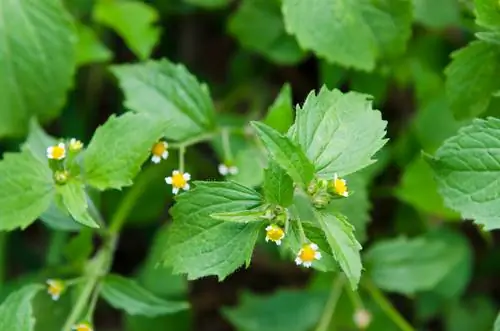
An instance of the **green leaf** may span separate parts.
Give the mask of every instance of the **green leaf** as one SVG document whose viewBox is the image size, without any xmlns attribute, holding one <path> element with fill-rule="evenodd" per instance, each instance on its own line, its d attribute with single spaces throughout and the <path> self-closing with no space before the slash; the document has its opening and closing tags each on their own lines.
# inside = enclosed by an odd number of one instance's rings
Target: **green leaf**
<svg viewBox="0 0 500 331">
<path fill-rule="evenodd" d="M 158 43 L 161 33 L 160 28 L 155 25 L 159 17 L 157 10 L 151 6 L 139 1 L 127 0 L 113 1 L 99 0 L 94 7 L 93 18 L 95 21 L 104 25 L 112 29 L 123 38 L 128 47 L 143 61 L 149 58 L 154 47 Z"/>
<path fill-rule="evenodd" d="M 185 2 L 202 7 L 209 9 L 214 9 L 221 8 L 227 6 L 230 2 L 232 0 L 184 0 Z"/>
<path fill-rule="evenodd" d="M 256 145 L 252 144 L 247 144 L 247 145 L 238 150 L 235 157 L 234 164 L 238 169 L 238 173 L 232 176 L 230 180 L 249 187 L 256 187 L 261 185 L 263 181 L 265 164 L 266 166 L 267 156 L 258 149 Z"/>
<path fill-rule="evenodd" d="M 287 207 L 292 204 L 293 200 L 294 190 L 294 184 L 292 178 L 278 165 L 274 162 L 270 162 L 268 166 L 265 170 L 265 176 L 263 186 L 263 192 L 267 202 L 272 203 L 279 205 L 283 207 Z"/>
<path fill-rule="evenodd" d="M 500 312 L 497 316 L 497 317 L 494 324 L 494 330 L 492 331 L 500 331 Z"/>
<path fill-rule="evenodd" d="M 477 38 L 488 43 L 496 45 L 500 45 L 500 31 L 488 31 L 484 32 L 477 32 L 475 35 Z"/>
<path fill-rule="evenodd" d="M 262 226 L 261 222 L 254 222 L 246 224 L 213 220 L 210 215 L 217 213 L 236 211 L 255 208 L 262 204 L 262 197 L 253 190 L 232 182 L 195 182 L 195 188 L 178 196 L 177 202 L 171 211 L 174 221 L 169 230 L 169 235 L 165 243 L 163 259 L 164 264 L 172 267 L 174 273 L 186 273 L 189 279 L 194 279 L 210 275 L 217 275 L 220 281 L 243 264 L 249 265 L 255 243 Z"/>
<path fill-rule="evenodd" d="M 98 62 L 106 62 L 112 59 L 113 54 L 99 39 L 95 32 L 89 27 L 82 24 L 77 25 L 78 37 L 78 42 L 76 46 L 76 62 L 78 66 L 82 66 L 88 64 Z"/>
<path fill-rule="evenodd" d="M 259 222 L 263 221 L 262 217 L 264 214 L 265 208 L 256 208 L 256 209 L 240 211 L 227 212 L 219 213 L 215 213 L 210 215 L 213 219 L 222 221 L 240 223 Z"/>
<path fill-rule="evenodd" d="M 84 184 L 75 178 L 74 180 L 69 180 L 66 184 L 57 186 L 57 190 L 60 195 L 65 206 L 68 210 L 71 216 L 78 222 L 84 225 L 94 228 L 99 228 L 99 226 L 89 213 L 88 208 L 87 194 L 86 193 Z"/>
<path fill-rule="evenodd" d="M 244 293 L 238 306 L 234 308 L 224 308 L 222 312 L 225 317 L 235 326 L 240 330 L 251 331 L 302 331 L 311 329 L 319 320 L 327 299 L 325 292 L 302 291 L 292 290 L 281 290 L 271 295 L 265 296 L 258 296 L 248 293 Z"/>
<path fill-rule="evenodd" d="M 474 41 L 464 48 L 457 51 L 452 54 L 452 61 L 448 66 L 445 71 L 447 77 L 446 86 L 446 90 L 450 107 L 456 118 L 460 119 L 476 117 L 487 110 L 493 94 L 500 90 L 500 81 L 496 75 L 500 70 L 500 49 L 497 45 L 493 45 L 483 41 Z"/>
<path fill-rule="evenodd" d="M 372 157 L 386 142 L 385 135 L 386 121 L 382 121 L 380 112 L 372 109 L 371 101 L 367 95 L 351 92 L 344 94 L 338 90 L 329 91 L 324 86 L 316 96 L 313 91 L 309 94 L 302 107 L 298 107 L 296 122 L 289 133 L 294 139 L 306 152 L 307 157 L 312 161 L 319 177 L 329 179 L 333 178 L 335 173 L 342 176 L 358 171 L 374 162 Z"/>
<path fill-rule="evenodd" d="M 469 297 L 463 301 L 455 302 L 449 307 L 447 315 L 444 320 L 446 328 L 446 330 L 453 331 L 461 331 L 478 330 L 490 331 L 495 320 L 497 309 L 496 305 L 489 297 L 483 296 L 477 296 L 473 297 Z"/>
<path fill-rule="evenodd" d="M 94 250 L 93 243 L 93 234 L 90 228 L 83 229 L 75 236 L 68 241 L 64 248 L 63 254 L 66 259 L 67 260 L 74 263 L 83 263 L 90 258 Z"/>
<path fill-rule="evenodd" d="M 105 277 L 102 285 L 101 296 L 114 308 L 123 310 L 132 315 L 141 315 L 150 317 L 154 317 L 160 315 L 173 313 L 190 308 L 189 304 L 185 302 L 168 301 L 157 297 L 153 294 L 139 285 L 133 280 L 114 274 L 110 274 Z"/>
<path fill-rule="evenodd" d="M 496 29 L 500 29 L 500 3 L 496 0 L 475 0 L 475 5 L 476 23 L 481 26 L 494 30 Z"/>
<path fill-rule="evenodd" d="M 41 285 L 27 285 L 17 291 L 10 294 L 0 306 L 0 330 L 19 331 L 34 331 L 35 321 L 33 315 L 32 300 L 37 293 L 43 288 Z"/>
<path fill-rule="evenodd" d="M 292 97 L 291 88 L 289 84 L 284 84 L 279 94 L 273 103 L 268 110 L 267 114 L 263 121 L 263 123 L 271 127 L 277 131 L 281 133 L 286 133 L 287 131 L 293 123 L 293 118 L 294 114 L 292 102 Z"/>
<path fill-rule="evenodd" d="M 34 115 L 44 121 L 54 118 L 58 115 L 65 101 L 66 93 L 71 84 L 75 66 L 74 47 L 76 40 L 72 23 L 61 2 L 53 0 L 21 0 L 13 2 L 8 0 L 0 0 L 0 20 L 2 24 L 0 31 L 0 99 L 0 137 L 24 135 L 27 131 L 30 117 Z"/>
<path fill-rule="evenodd" d="M 347 277 L 353 290 L 356 290 L 361 276 L 362 267 L 360 254 L 361 246 L 354 236 L 354 228 L 343 215 L 336 215 L 324 212 L 316 212 L 317 219 L 326 236 L 326 238 L 330 246 L 334 257 L 338 262 L 341 268 Z"/>
<path fill-rule="evenodd" d="M 285 170 L 292 179 L 305 189 L 314 176 L 314 167 L 307 158 L 302 150 L 289 139 L 265 124 L 257 122 L 251 122 L 253 127 L 269 153 L 276 163 Z"/>
<path fill-rule="evenodd" d="M 500 147 L 500 119 L 488 118 L 487 120 L 475 119 L 472 124 L 461 129 L 457 135 L 445 141 L 436 153 L 435 158 L 428 160 L 435 173 L 439 189 L 447 206 L 461 213 L 463 219 L 471 219 L 480 224 L 484 224 L 484 228 L 488 230 L 500 228 L 500 209 L 498 192 L 500 191 L 500 184 L 498 180 L 500 173 L 500 161 L 493 151 Z"/>
<path fill-rule="evenodd" d="M 54 198 L 47 209 L 39 216 L 40 220 L 46 224 L 50 228 L 54 230 L 67 231 L 79 231 L 82 227 L 79 223 L 74 220 L 69 214 L 67 210 L 63 210 L 63 208 L 59 207 L 55 200 L 60 197 L 54 196 Z"/>
<path fill-rule="evenodd" d="M 241 44 L 245 48 L 258 52 L 273 61 L 280 64 L 292 64 L 301 60 L 305 54 L 298 45 L 296 40 L 285 31 L 279 0 L 243 0 L 237 11 L 230 17 L 228 25 L 228 30 Z"/>
<path fill-rule="evenodd" d="M 442 0 L 438 1 L 432 0 L 413 0 L 415 11 L 414 15 L 416 21 L 430 28 L 444 28 L 453 25 L 460 25 L 460 11 L 459 2 L 456 0 Z"/>
<path fill-rule="evenodd" d="M 190 74 L 184 66 L 173 64 L 166 59 L 158 61 L 150 61 L 140 64 L 113 66 L 112 71 L 118 78 L 126 97 L 125 106 L 130 109 L 139 112 L 146 112 L 158 117 L 175 123 L 175 130 L 166 127 L 163 133 L 166 138 L 176 140 L 184 140 L 204 133 L 213 129 L 215 124 L 215 116 L 214 107 L 207 86 L 198 82 L 195 77 Z"/>
<path fill-rule="evenodd" d="M 54 184 L 51 171 L 46 163 L 43 163 L 28 151 L 21 153 L 8 153 L 4 154 L 4 158 L 0 163 L 0 230 L 4 230 L 8 231 L 17 228 L 24 229 L 37 219 L 50 205 L 54 191 Z"/>
<path fill-rule="evenodd" d="M 171 123 L 157 119 L 147 114 L 130 112 L 118 117 L 112 115 L 105 124 L 97 129 L 84 154 L 83 165 L 85 173 L 85 183 L 101 190 L 112 188 L 117 189 L 132 185 L 132 180 L 140 170 L 142 163 L 149 157 L 151 147 L 162 135 L 165 130 L 170 127 Z"/>
</svg>

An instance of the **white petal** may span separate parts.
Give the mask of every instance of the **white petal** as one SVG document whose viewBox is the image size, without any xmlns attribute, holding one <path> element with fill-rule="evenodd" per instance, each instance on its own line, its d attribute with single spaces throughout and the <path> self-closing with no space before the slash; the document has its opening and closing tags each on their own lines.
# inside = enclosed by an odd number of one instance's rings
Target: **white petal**
<svg viewBox="0 0 500 331">
<path fill-rule="evenodd" d="M 343 193 L 344 198 L 345 197 L 348 197 L 349 195 L 349 193 L 347 191 Z"/>
<path fill-rule="evenodd" d="M 172 177 L 166 177 L 165 180 L 166 183 L 170 185 L 172 184 Z"/>
<path fill-rule="evenodd" d="M 70 145 L 73 144 L 75 144 L 76 143 L 76 139 L 75 138 L 71 138 L 70 141 Z"/>
<path fill-rule="evenodd" d="M 175 187 L 172 188 L 172 193 L 175 195 L 177 195 L 179 191 L 179 188 Z"/>
<path fill-rule="evenodd" d="M 61 142 L 61 143 L 58 144 L 59 147 L 65 149 L 65 144 Z"/>
<path fill-rule="evenodd" d="M 187 181 L 189 181 L 191 179 L 191 175 L 190 174 L 186 172 L 186 173 L 183 174 L 183 178 Z"/>
<path fill-rule="evenodd" d="M 47 150 L 47 156 L 48 158 L 52 158 L 53 151 L 53 147 L 51 146 L 52 147 L 48 147 Z"/>
<path fill-rule="evenodd" d="M 59 299 L 60 295 L 58 294 L 53 294 L 51 297 L 53 301 L 57 301 Z"/>
<path fill-rule="evenodd" d="M 281 244 L 281 239 L 275 241 L 276 245 L 280 246 Z"/>
<path fill-rule="evenodd" d="M 169 153 L 170 152 L 166 151 L 164 152 L 163 153 L 161 157 L 164 159 L 167 159 L 169 155 Z"/>
<path fill-rule="evenodd" d="M 298 256 L 295 260 L 295 262 L 297 265 L 301 265 L 303 262 L 301 258 L 299 257 Z"/>
<path fill-rule="evenodd" d="M 265 238 L 266 243 L 267 242 L 271 239 L 267 236 Z"/>
<path fill-rule="evenodd" d="M 341 181 L 345 186 L 347 183 L 345 179 L 341 179 Z"/>
<path fill-rule="evenodd" d="M 162 159 L 158 156 L 154 155 L 151 157 L 151 161 L 156 164 L 158 164 L 161 160 Z"/>
<path fill-rule="evenodd" d="M 264 229 L 267 231 L 269 231 L 273 229 L 273 226 L 269 225 Z"/>
<path fill-rule="evenodd" d="M 308 268 L 312 266 L 312 262 L 304 262 L 303 265 L 304 267 Z"/>
<path fill-rule="evenodd" d="M 310 244 L 311 249 L 316 250 L 314 251 L 318 250 L 318 248 L 317 244 L 313 243 Z"/>
<path fill-rule="evenodd" d="M 177 170 L 175 170 L 171 173 L 174 175 L 180 174 L 179 173 L 179 171 Z"/>
<path fill-rule="evenodd" d="M 190 185 L 186 183 L 183 188 L 185 191 L 189 190 L 190 189 Z"/>
<path fill-rule="evenodd" d="M 338 178 L 338 176 L 336 172 L 334 175 L 334 180 L 335 182 Z"/>
<path fill-rule="evenodd" d="M 225 176 L 227 175 L 229 171 L 226 165 L 222 164 L 221 163 L 218 167 L 218 170 L 221 175 Z"/>
<path fill-rule="evenodd" d="M 233 175 L 239 174 L 238 173 L 238 168 L 235 166 L 233 166 L 229 168 L 229 173 Z"/>
<path fill-rule="evenodd" d="M 322 257 L 321 253 L 320 252 L 316 252 L 314 257 L 315 257 L 316 260 L 320 260 Z"/>
</svg>

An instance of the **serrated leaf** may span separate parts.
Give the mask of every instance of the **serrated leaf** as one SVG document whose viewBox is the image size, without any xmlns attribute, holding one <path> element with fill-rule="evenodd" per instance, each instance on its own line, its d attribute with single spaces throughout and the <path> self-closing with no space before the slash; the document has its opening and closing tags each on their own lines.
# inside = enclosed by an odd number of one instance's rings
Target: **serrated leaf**
<svg viewBox="0 0 500 331">
<path fill-rule="evenodd" d="M 0 306 L 0 330 L 19 331 L 34 331 L 35 321 L 33 314 L 32 299 L 43 287 L 40 285 L 27 285 L 17 291 L 10 294 Z"/>
<path fill-rule="evenodd" d="M 310 183 L 314 176 L 314 167 L 301 149 L 285 136 L 281 134 L 265 124 L 257 122 L 251 122 L 252 125 L 256 132 L 274 161 L 287 172 L 290 177 L 298 184 L 304 188 Z"/>
<path fill-rule="evenodd" d="M 500 209 L 498 193 L 500 189 L 500 161 L 494 151 L 500 147 L 500 120 L 495 118 L 489 118 L 485 120 L 481 119 L 474 120 L 472 124 L 461 129 L 457 135 L 445 141 L 435 154 L 435 158 L 428 160 L 434 171 L 440 192 L 447 206 L 461 213 L 463 219 L 472 219 L 481 224 L 488 230 L 500 228 Z"/>
<path fill-rule="evenodd" d="M 112 188 L 117 189 L 132 185 L 132 180 L 140 170 L 141 166 L 150 154 L 151 146 L 161 137 L 163 132 L 169 128 L 171 123 L 143 113 L 129 113 L 117 117 L 113 115 L 101 126 L 97 129 L 83 156 L 84 179 L 86 183 L 100 190 Z"/>
<path fill-rule="evenodd" d="M 262 197 L 254 190 L 232 182 L 195 182 L 195 188 L 178 196 L 177 202 L 171 211 L 174 221 L 168 231 L 169 235 L 164 244 L 165 246 L 163 257 L 164 264 L 173 268 L 174 273 L 186 273 L 189 280 L 211 275 L 216 275 L 221 280 L 234 271 L 244 263 L 249 264 L 257 237 L 262 226 L 261 222 L 255 222 L 243 224 L 213 220 L 210 215 L 217 213 L 236 211 L 255 208 L 262 204 Z"/>
<path fill-rule="evenodd" d="M 349 281 L 353 290 L 356 290 L 361 276 L 362 267 L 360 254 L 361 246 L 354 236 L 354 229 L 344 216 L 320 211 L 315 213 L 319 223 L 324 232 L 333 254 Z"/>
<path fill-rule="evenodd" d="M 262 222 L 263 220 L 262 216 L 264 215 L 265 208 L 260 207 L 255 209 L 250 210 L 236 211 L 231 212 L 215 213 L 210 215 L 213 219 L 223 221 L 239 223 Z"/>
<path fill-rule="evenodd" d="M 322 178 L 331 179 L 336 172 L 340 177 L 360 170 L 373 163 L 373 156 L 386 142 L 385 135 L 387 122 L 382 120 L 380 112 L 372 109 L 370 96 L 353 92 L 344 94 L 338 90 L 329 91 L 324 86 L 316 96 L 313 91 L 309 94 L 302 107 L 298 107 L 296 122 L 289 133 L 293 138 L 303 149 L 314 165 L 318 176 Z"/>
<path fill-rule="evenodd" d="M 113 54 L 99 39 L 96 33 L 89 27 L 82 24 L 77 25 L 78 38 L 78 42 L 76 46 L 76 62 L 78 66 L 82 66 L 88 64 L 98 62 L 105 62 L 111 60 L 113 56 Z"/>
<path fill-rule="evenodd" d="M 115 66 L 111 69 L 118 78 L 126 97 L 125 106 L 133 111 L 149 113 L 159 119 L 164 119 L 175 123 L 175 131 L 167 127 L 163 133 L 166 138 L 176 140 L 184 140 L 206 132 L 212 130 L 215 124 L 215 119 L 214 107 L 207 86 L 199 83 L 195 77 L 182 65 L 176 65 L 164 59 L 159 61 L 149 61 L 145 63 Z"/>
<path fill-rule="evenodd" d="M 0 137 L 11 136 L 21 136 L 27 132 L 29 119 L 34 115 L 43 121 L 51 119 L 58 115 L 64 103 L 67 91 L 71 84 L 75 66 L 75 55 L 74 46 L 76 39 L 73 26 L 69 16 L 64 9 L 60 1 L 50 0 L 22 0 L 16 1 L 0 0 L 0 63 L 0 116 Z"/>
<path fill-rule="evenodd" d="M 475 4 L 476 23 L 481 26 L 494 30 L 496 29 L 500 29 L 500 3 L 496 0 L 474 0 Z"/>
<path fill-rule="evenodd" d="M 269 108 L 265 118 L 264 117 L 263 123 L 271 127 L 277 131 L 281 133 L 285 133 L 290 127 L 293 123 L 294 111 L 293 112 L 292 97 L 291 88 L 289 84 L 285 84 L 280 91 L 280 92 L 273 103 Z"/>
<path fill-rule="evenodd" d="M 8 231 L 17 228 L 24 229 L 37 219 L 50 205 L 54 191 L 54 184 L 51 171 L 47 164 L 42 162 L 34 156 L 28 151 L 21 153 L 8 153 L 4 154 L 4 158 L 0 163 L 0 230 L 4 230 Z"/>
<path fill-rule="evenodd" d="M 279 0 L 243 0 L 237 11 L 230 17 L 228 25 L 228 30 L 240 43 L 244 47 L 257 52 L 265 56 L 276 63 L 285 64 L 291 64 L 295 63 L 303 58 L 305 54 L 301 49 L 294 38 L 285 31 Z"/>
<path fill-rule="evenodd" d="M 265 176 L 263 186 L 263 193 L 265 197 L 267 202 L 274 203 L 283 207 L 287 207 L 292 204 L 293 200 L 294 190 L 294 184 L 292 178 L 278 165 L 274 162 L 270 162 L 265 170 L 264 174 Z"/>
<path fill-rule="evenodd" d="M 477 32 L 475 35 L 478 39 L 486 42 L 492 44 L 496 45 L 500 45 L 500 32 L 498 31 L 487 31 L 483 32 Z"/>
<path fill-rule="evenodd" d="M 95 5 L 93 11 L 93 19 L 97 22 L 102 24 L 112 29 L 123 38 L 128 47 L 143 61 L 149 58 L 154 47 L 159 41 L 161 30 L 155 24 L 160 16 L 154 7 L 140 1 L 126 0 L 115 1 L 99 0 Z"/>
<path fill-rule="evenodd" d="M 102 285 L 101 296 L 114 308 L 123 310 L 132 315 L 141 315 L 151 317 L 178 312 L 189 308 L 188 302 L 172 301 L 159 298 L 139 285 L 136 281 L 114 274 L 110 274 L 105 277 Z"/>
<path fill-rule="evenodd" d="M 445 70 L 446 78 L 446 91 L 450 107 L 456 118 L 460 119 L 471 118 L 479 115 L 487 110 L 493 94 L 500 90 L 500 81 L 496 75 L 500 70 L 500 47 L 483 41 L 474 41 L 464 48 L 457 51 L 452 54 L 452 61 Z"/>
<path fill-rule="evenodd" d="M 415 11 L 414 15 L 416 21 L 430 28 L 444 28 L 448 26 L 460 24 L 460 11 L 459 2 L 456 0 L 442 0 L 438 1 L 432 0 L 413 0 Z"/>
<path fill-rule="evenodd" d="M 89 227 L 94 228 L 99 228 L 99 226 L 89 213 L 88 208 L 87 194 L 83 183 L 76 179 L 71 179 L 66 184 L 57 186 L 57 192 L 61 195 L 63 203 L 68 210 L 71 216 L 78 222 Z"/>
</svg>

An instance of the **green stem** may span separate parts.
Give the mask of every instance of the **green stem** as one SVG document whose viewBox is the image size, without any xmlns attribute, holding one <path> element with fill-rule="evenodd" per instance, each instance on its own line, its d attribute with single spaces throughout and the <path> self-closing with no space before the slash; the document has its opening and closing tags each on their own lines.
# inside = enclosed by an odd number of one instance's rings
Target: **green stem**
<svg viewBox="0 0 500 331">
<path fill-rule="evenodd" d="M 203 142 L 208 141 L 215 137 L 219 132 L 220 128 L 211 132 L 206 133 L 192 138 L 180 143 L 169 143 L 169 148 L 174 149 L 179 149 L 184 148 Z"/>
<path fill-rule="evenodd" d="M 360 310 L 364 309 L 364 306 L 361 298 L 358 292 L 353 290 L 349 284 L 346 284 L 345 289 L 346 287 L 346 293 L 347 291 L 350 300 L 355 310 Z"/>
<path fill-rule="evenodd" d="M 298 223 L 299 233 L 301 238 L 302 244 L 306 244 L 308 241 L 308 240 L 305 234 L 301 220 L 297 218 L 296 221 Z"/>
<path fill-rule="evenodd" d="M 395 324 L 403 331 L 416 331 L 401 315 L 395 308 L 392 304 L 385 296 L 372 282 L 368 280 L 368 281 L 364 282 L 364 286 L 368 292 L 369 292 L 373 299 L 386 314 L 393 322 Z"/>
<path fill-rule="evenodd" d="M 341 295 L 344 285 L 345 281 L 345 277 L 342 273 L 337 277 L 335 277 L 332 283 L 328 300 L 323 311 L 321 318 L 315 330 L 316 331 L 325 331 L 329 330 L 329 327 L 338 301 Z"/>
</svg>

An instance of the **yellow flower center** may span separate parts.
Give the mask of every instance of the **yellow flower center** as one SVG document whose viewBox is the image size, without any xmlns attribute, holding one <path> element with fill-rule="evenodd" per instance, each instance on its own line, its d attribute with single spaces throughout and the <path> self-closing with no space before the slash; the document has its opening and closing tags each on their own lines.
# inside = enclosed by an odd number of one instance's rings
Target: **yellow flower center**
<svg viewBox="0 0 500 331">
<path fill-rule="evenodd" d="M 92 331 L 92 329 L 89 325 L 85 324 L 80 324 L 76 326 L 74 330 L 77 331 Z"/>
<path fill-rule="evenodd" d="M 164 142 L 160 142 L 162 141 L 155 143 L 152 148 L 152 154 L 156 156 L 162 156 L 166 149 Z"/>
<path fill-rule="evenodd" d="M 345 181 L 339 178 L 338 178 L 336 179 L 335 179 L 333 184 L 335 192 L 340 195 L 345 195 L 348 189 Z"/>
<path fill-rule="evenodd" d="M 65 150 L 64 148 L 59 146 L 60 145 L 55 145 L 57 146 L 53 146 L 52 151 L 52 157 L 55 159 L 59 159 L 63 158 L 65 154 Z"/>
<path fill-rule="evenodd" d="M 60 295 L 64 288 L 64 284 L 60 281 L 51 281 L 48 288 L 48 293 L 53 296 L 55 296 Z"/>
<path fill-rule="evenodd" d="M 279 227 L 275 225 L 273 225 L 267 232 L 266 234 L 269 239 L 273 241 L 277 241 L 282 239 L 284 236 L 284 230 Z"/>
<path fill-rule="evenodd" d="M 179 172 L 180 173 L 173 174 L 172 179 L 172 185 L 177 188 L 183 188 L 186 184 L 187 182 L 185 178 L 184 177 L 183 173 Z"/>
<path fill-rule="evenodd" d="M 315 260 L 316 252 L 311 246 L 312 245 L 305 245 L 300 252 L 299 256 L 300 258 L 303 262 L 311 262 Z"/>
</svg>

